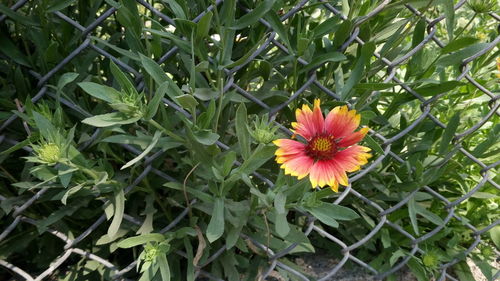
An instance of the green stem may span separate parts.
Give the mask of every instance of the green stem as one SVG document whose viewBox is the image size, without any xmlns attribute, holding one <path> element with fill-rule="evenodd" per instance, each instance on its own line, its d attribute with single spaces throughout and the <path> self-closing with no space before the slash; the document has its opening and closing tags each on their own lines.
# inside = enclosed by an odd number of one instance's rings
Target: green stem
<svg viewBox="0 0 500 281">
<path fill-rule="evenodd" d="M 69 161 L 68 162 L 64 162 L 64 164 L 77 169 L 81 171 L 89 176 L 94 180 L 96 181 L 100 179 L 100 178 L 96 172 L 92 170 L 85 167 L 83 167 L 79 165 L 77 165 Z"/>
<path fill-rule="evenodd" d="M 171 137 L 175 140 L 179 141 L 180 142 L 184 142 L 184 139 L 177 135 L 171 131 L 165 128 L 155 121 L 156 120 L 151 119 L 147 121 L 149 122 L 149 123 L 166 135 Z"/>
<path fill-rule="evenodd" d="M 455 38 L 459 38 L 460 34 L 461 36 L 463 32 L 468 28 L 470 24 L 472 24 L 473 21 L 477 15 L 477 13 L 474 13 L 474 14 L 467 23 L 459 32 L 455 37 Z"/>
<path fill-rule="evenodd" d="M 215 121 L 214 128 L 213 127 L 214 132 L 217 132 L 218 124 L 222 109 L 223 93 L 223 81 L 224 81 L 219 72 L 218 79 L 218 84 L 220 93 L 219 94 L 219 100 L 216 115 Z"/>
</svg>

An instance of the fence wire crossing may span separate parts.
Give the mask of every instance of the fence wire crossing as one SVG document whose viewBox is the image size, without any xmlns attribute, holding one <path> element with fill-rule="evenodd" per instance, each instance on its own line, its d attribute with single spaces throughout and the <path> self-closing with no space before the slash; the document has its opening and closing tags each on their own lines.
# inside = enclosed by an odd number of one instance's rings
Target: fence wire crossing
<svg viewBox="0 0 500 281">
<path fill-rule="evenodd" d="M 452 220 L 460 221 L 473 232 L 474 241 L 462 256 L 468 256 L 482 241 L 482 237 L 494 227 L 500 224 L 500 220 L 481 228 L 472 225 L 455 212 L 457 205 L 466 200 L 488 183 L 500 191 L 500 185 L 494 181 L 489 172 L 500 164 L 500 160 L 487 166 L 461 145 L 460 140 L 478 130 L 499 111 L 499 96 L 484 87 L 469 74 L 470 66 L 477 58 L 495 48 L 500 42 L 500 35 L 477 53 L 462 61 L 459 74 L 455 80 L 468 83 L 483 93 L 489 100 L 490 111 L 478 122 L 466 131 L 456 133 L 454 137 L 455 149 L 481 168 L 481 180 L 474 188 L 460 198 L 450 201 L 429 186 L 418 187 L 392 207 L 385 209 L 365 196 L 362 191 L 349 186 L 343 190 L 334 203 L 339 204 L 348 196 L 354 196 L 378 211 L 378 220 L 372 230 L 363 238 L 352 244 L 347 244 L 322 228 L 309 214 L 307 224 L 303 231 L 306 237 L 315 232 L 341 247 L 342 258 L 327 274 L 318 279 L 323 281 L 331 279 L 350 260 L 372 273 L 376 279 L 382 279 L 402 269 L 414 255 L 423 254 L 421 243 L 437 234 Z M 426 19 L 426 36 L 419 44 L 409 51 L 391 60 L 376 52 L 373 57 L 385 65 L 386 73 L 383 83 L 395 83 L 420 101 L 421 114 L 407 127 L 390 138 L 370 129 L 370 135 L 381 143 L 384 152 L 358 173 L 354 174 L 349 180 L 351 184 L 372 170 L 386 158 L 391 158 L 400 163 L 406 163 L 405 158 L 391 151 L 391 144 L 404 137 L 413 129 L 425 120 L 430 120 L 443 129 L 447 126 L 432 114 L 433 105 L 445 94 L 439 94 L 430 98 L 425 98 L 396 76 L 398 68 L 428 44 L 434 44 L 440 48 L 445 46 L 436 34 L 437 28 L 445 19 L 445 15 L 432 19 Z M 55 98 L 54 90 L 48 86 L 48 81 L 76 57 L 85 52 L 93 51 L 114 62 L 125 71 L 133 75 L 137 88 L 142 91 L 144 85 L 141 73 L 108 52 L 106 48 L 93 42 L 91 37 L 94 31 L 117 12 L 117 8 L 111 6 L 87 26 L 71 18 L 59 11 L 53 12 L 59 18 L 74 27 L 75 31 L 80 34 L 81 44 L 47 73 L 39 73 L 29 70 L 31 75 L 38 80 L 37 86 L 39 90 L 32 98 L 33 104 L 43 99 Z M 73 239 L 58 230 L 49 228 L 46 232 L 60 239 L 64 244 L 64 250 L 45 271 L 37 273 L 31 272 L 29 268 L 21 268 L 10 262 L 8 258 L 0 259 L 0 266 L 12 272 L 13 276 L 27 280 L 47 280 L 72 256 L 79 256 L 99 263 L 110 270 L 112 278 L 118 280 L 127 280 L 126 275 L 136 269 L 137 260 L 124 267 L 120 267 L 93 253 L 79 248 L 79 243 L 90 235 L 101 225 L 106 222 L 106 217 L 103 213 L 92 225 Z M 277 49 L 285 54 L 292 54 L 273 29 L 271 24 L 264 19 L 259 19 L 260 23 L 268 28 L 267 38 L 247 59 L 244 64 L 224 70 L 226 74 L 224 92 L 233 91 L 263 108 L 272 116 L 277 114 L 298 98 L 311 87 L 316 87 L 335 100 L 340 100 L 338 94 L 329 89 L 316 79 L 316 71 L 321 65 L 313 68 L 307 81 L 283 103 L 273 107 L 260 100 L 235 82 L 234 76 L 257 57 Z M 398 210 L 410 201 L 420 191 L 426 192 L 442 202 L 447 213 L 443 224 L 420 236 L 411 235 L 399 225 L 389 220 L 388 215 Z M 411 241 L 410 255 L 403 257 L 388 271 L 381 272 L 355 256 L 354 251 L 376 235 L 384 226 L 388 226 L 399 232 Z M 262 273 L 263 280 L 270 280 L 273 272 L 279 268 L 301 280 L 310 280 L 306 275 L 284 263 L 282 259 L 291 253 L 299 245 L 293 244 L 277 253 L 247 235 L 241 234 L 242 238 L 249 240 L 267 254 L 270 266 Z M 37 221 L 25 215 L 25 211 L 37 202 L 50 188 L 46 187 L 41 189 L 29 199 L 14 207 L 9 218 L 4 218 L 6 227 L 0 230 L 0 241 L 4 239 L 21 224 L 37 226 Z M 165 154 L 160 151 L 150 154 L 142 163 L 142 172 L 125 190 L 125 194 L 129 193 L 145 178 L 152 172 L 168 181 L 178 181 L 154 166 L 153 161 Z M 353 44 L 366 44 L 359 36 L 359 26 L 382 11 L 391 1 L 384 0 L 361 20 L 342 46 L 339 51 L 343 51 Z M 225 252 L 225 246 L 215 250 L 205 263 L 198 266 L 197 277 L 212 280 L 223 280 L 206 270 L 207 266 Z M 13 115 L 0 125 L 0 142 L 16 146 L 21 140 L 11 136 L 7 130 L 19 116 Z M 174 20 L 144 0 L 137 0 L 137 4 L 159 17 L 163 24 L 175 26 Z M 439 280 L 458 280 L 450 274 L 450 267 L 461 261 L 460 257 L 439 265 Z M 157 232 L 165 233 L 175 228 L 189 213 L 185 208 L 177 217 Z M 91 117 L 90 113 L 68 100 L 60 98 L 62 104 L 82 117 Z M 284 22 L 293 16 L 311 1 L 302 0 L 279 18 Z M 29 0 L 20 0 L 10 7 L 9 13 L 0 14 L 0 23 L 9 20 L 9 16 L 27 4 Z M 328 1 L 319 0 L 319 7 L 346 20 L 345 16 Z M 179 48 L 174 45 L 157 61 L 161 65 L 178 52 Z M 205 13 L 214 9 L 225 1 L 217 0 L 214 5 L 208 6 L 205 11 L 191 20 L 196 23 L 202 18 Z M 78 149 L 84 151 L 97 137 L 100 132 L 98 128 L 88 140 L 81 144 Z M 164 103 L 190 118 L 190 114 L 165 97 Z M 142 226 L 142 220 L 126 214 L 123 219 L 134 225 Z M 422 17 L 418 10 L 406 3 L 406 8 L 417 17 Z M 273 182 L 256 172 L 255 176 L 272 187 Z M 142 152 L 130 145 L 121 145 L 127 150 L 135 154 Z M 454 7 L 455 11 L 461 9 L 467 1 L 461 0 Z M 299 58 L 298 62 L 305 67 L 309 65 L 309 61 Z M 490 11 L 490 16 L 500 23 L 500 16 Z M 220 142 L 216 144 L 222 149 L 229 149 L 226 144 Z M 179 251 L 175 253 L 181 258 L 187 257 L 186 253 Z M 239 9 L 251 11 L 240 3 Z M 0 194 L 0 201 L 10 200 Z M 371 97 L 378 96 L 378 92 L 373 90 Z M 197 200 L 191 200 L 191 205 L 197 204 Z M 282 127 L 284 132 L 290 134 L 288 130 Z M 29 153 L 32 148 L 24 147 Z M 500 278 L 499 272 L 493 278 Z"/>
</svg>

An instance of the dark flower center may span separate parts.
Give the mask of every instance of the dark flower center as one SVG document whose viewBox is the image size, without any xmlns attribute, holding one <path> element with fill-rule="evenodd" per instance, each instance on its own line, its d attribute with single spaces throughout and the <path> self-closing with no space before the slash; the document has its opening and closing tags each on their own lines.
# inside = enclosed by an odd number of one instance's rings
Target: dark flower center
<svg viewBox="0 0 500 281">
<path fill-rule="evenodd" d="M 333 136 L 322 135 L 318 135 L 311 139 L 308 143 L 306 150 L 308 155 L 316 160 L 328 160 L 332 158 L 338 152 L 338 147 L 336 142 Z"/>
</svg>

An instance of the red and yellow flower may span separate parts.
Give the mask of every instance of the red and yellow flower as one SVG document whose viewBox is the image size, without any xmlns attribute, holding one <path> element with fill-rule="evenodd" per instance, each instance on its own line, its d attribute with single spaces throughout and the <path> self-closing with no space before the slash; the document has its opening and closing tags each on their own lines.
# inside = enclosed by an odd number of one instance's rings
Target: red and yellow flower
<svg viewBox="0 0 500 281">
<path fill-rule="evenodd" d="M 362 165 L 366 164 L 371 156 L 369 148 L 356 144 L 364 138 L 369 129 L 365 127 L 356 132 L 360 122 L 360 115 L 344 106 L 335 107 L 324 117 L 320 107 L 320 99 L 315 99 L 313 111 L 308 105 L 303 105 L 301 109 L 296 109 L 296 116 L 297 122 L 292 122 L 293 132 L 305 139 L 305 143 L 290 139 L 280 139 L 273 141 L 279 148 L 275 151 L 276 161 L 286 173 L 301 179 L 308 175 L 313 188 L 329 186 L 337 193 L 339 185 L 348 186 L 348 178 L 346 172 L 353 172 L 360 169 Z"/>
</svg>

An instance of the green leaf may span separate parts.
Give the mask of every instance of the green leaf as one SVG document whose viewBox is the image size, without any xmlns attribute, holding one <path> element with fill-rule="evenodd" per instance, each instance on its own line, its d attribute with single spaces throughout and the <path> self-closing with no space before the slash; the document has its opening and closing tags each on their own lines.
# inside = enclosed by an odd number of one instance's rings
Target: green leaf
<svg viewBox="0 0 500 281">
<path fill-rule="evenodd" d="M 78 73 L 70 72 L 66 73 L 64 73 L 59 79 L 57 84 L 57 88 L 60 90 L 65 86 L 70 83 L 74 81 L 79 75 Z"/>
<path fill-rule="evenodd" d="M 196 140 L 198 142 L 204 145 L 212 145 L 216 143 L 220 136 L 218 134 L 214 133 L 210 130 L 206 129 L 208 130 L 200 130 L 193 132 L 194 137 Z"/>
<path fill-rule="evenodd" d="M 407 264 L 413 274 L 414 274 L 418 281 L 428 281 L 428 280 L 424 267 L 417 261 L 413 258 L 409 260 Z"/>
<path fill-rule="evenodd" d="M 116 79 L 122 90 L 130 94 L 138 95 L 136 94 L 138 94 L 136 89 L 135 89 L 134 85 L 126 74 L 111 60 L 110 61 L 110 69 L 112 73 L 114 78 Z"/>
<path fill-rule="evenodd" d="M 130 118 L 124 114 L 120 112 L 114 112 L 112 113 L 98 115 L 84 119 L 82 122 L 83 123 L 96 127 L 107 127 L 117 125 L 129 124 L 134 123 L 139 120 L 140 120 L 141 117 L 134 117 Z"/>
<path fill-rule="evenodd" d="M 117 247 L 122 248 L 130 248 L 150 242 L 161 242 L 165 240 L 165 238 L 163 234 L 157 233 L 150 233 L 148 234 L 142 234 L 138 236 L 130 237 L 121 241 L 117 243 Z"/>
<path fill-rule="evenodd" d="M 197 107 L 198 103 L 194 97 L 192 95 L 188 94 L 182 94 L 184 95 L 177 96 L 176 99 L 179 104 L 185 109 L 187 109 L 191 111 Z"/>
<path fill-rule="evenodd" d="M 342 101 L 346 101 L 351 97 L 352 93 L 352 89 L 361 79 L 365 68 L 369 63 L 372 55 L 375 50 L 375 45 L 372 41 L 364 45 L 361 50 L 361 55 L 358 59 L 347 81 L 342 89 L 341 95 Z"/>
<path fill-rule="evenodd" d="M 48 7 L 46 11 L 48 13 L 52 13 L 63 9 L 69 6 L 74 2 L 77 0 L 63 0 L 61 1 L 57 1 L 53 2 L 53 4 Z"/>
<path fill-rule="evenodd" d="M 286 195 L 281 192 L 279 192 L 275 195 L 274 202 L 274 206 L 277 213 L 285 213 Z"/>
<path fill-rule="evenodd" d="M 149 28 L 144 28 L 144 30 L 152 33 L 152 34 L 167 38 L 167 39 L 171 40 L 174 44 L 182 50 L 189 53 L 191 52 L 191 47 L 189 42 L 169 32 L 166 32 L 153 29 Z"/>
<path fill-rule="evenodd" d="M 446 19 L 446 24 L 448 35 L 449 40 L 450 42 L 453 38 L 454 25 L 455 19 L 454 0 L 442 0 L 441 3 L 443 4 L 444 8 L 444 12 Z"/>
<path fill-rule="evenodd" d="M 241 151 L 242 156 L 245 160 L 249 158 L 251 153 L 250 140 L 250 135 L 247 128 L 248 121 L 247 118 L 247 113 L 246 106 L 242 102 L 238 107 L 236 112 L 235 123 L 235 127 L 236 133 L 238 140 L 238 144 Z"/>
<path fill-rule="evenodd" d="M 490 46 L 490 44 L 488 43 L 477 43 L 459 51 L 450 54 L 442 57 L 436 62 L 436 65 L 439 66 L 444 67 L 461 63 L 464 59 L 468 58 L 476 54 L 480 51 Z"/>
<path fill-rule="evenodd" d="M 242 165 L 237 169 L 233 171 L 234 176 L 237 177 L 242 174 L 251 174 L 269 160 L 274 154 L 276 147 L 271 145 L 267 146 L 259 145 L 254 151 L 248 159 L 244 161 Z M 237 178 L 233 178 L 230 180 L 234 180 Z"/>
<path fill-rule="evenodd" d="M 208 36 L 209 31 L 211 26 L 211 21 L 213 16 L 213 12 L 209 12 L 204 15 L 203 16 L 197 24 L 196 33 L 196 39 L 199 41 L 203 39 Z"/>
<path fill-rule="evenodd" d="M 67 206 L 62 207 L 55 211 L 46 218 L 45 219 L 37 220 L 36 222 L 36 226 L 39 233 L 42 233 L 46 231 L 49 226 L 59 221 L 65 217 L 65 216 L 69 216 L 71 215 L 81 207 L 82 207 L 85 202 L 81 201 L 81 202 Z"/>
<path fill-rule="evenodd" d="M 180 96 L 184 94 L 180 88 L 177 85 L 165 72 L 155 61 L 141 54 L 140 55 L 141 63 L 146 71 L 153 79 L 158 85 L 162 85 L 166 81 L 169 83 L 171 91 L 167 91 L 166 93 L 173 101 L 178 102 L 174 97 Z"/>
<path fill-rule="evenodd" d="M 110 87 L 91 82 L 81 82 L 77 84 L 85 91 L 85 92 L 94 97 L 101 100 L 105 101 L 109 103 L 113 103 L 120 102 L 120 97 L 121 93 L 115 89 Z"/>
<path fill-rule="evenodd" d="M 384 150 L 382 148 L 377 141 L 376 141 L 369 135 L 365 135 L 364 141 L 367 143 L 368 147 L 369 147 L 381 155 L 385 154 Z"/>
<path fill-rule="evenodd" d="M 162 0 L 162 2 L 167 3 L 170 7 L 177 18 L 185 19 L 187 18 L 184 11 L 180 5 L 174 0 Z"/>
<path fill-rule="evenodd" d="M 336 51 L 332 51 L 334 52 L 330 52 L 323 54 L 315 56 L 314 55 L 314 59 L 306 66 L 300 69 L 299 73 L 303 73 L 308 71 L 327 62 L 337 62 L 342 61 L 347 59 L 344 55 Z"/>
<path fill-rule="evenodd" d="M 416 204 L 415 199 L 413 196 L 408 202 L 408 211 L 410 220 L 415 234 L 419 235 L 418 220 L 417 222 L 416 211 Z"/>
<path fill-rule="evenodd" d="M 335 32 L 339 29 L 341 20 L 340 16 L 336 15 L 327 19 L 321 23 L 312 30 L 314 34 L 314 38 L 318 38 L 323 36 L 326 34 L 330 33 Z"/>
<path fill-rule="evenodd" d="M 20 50 L 4 33 L 0 33 L 0 42 L 2 42 L 0 45 L 0 52 L 4 54 L 5 54 L 5 56 L 11 59 L 15 62 L 22 65 L 29 67 L 31 67 L 31 64 L 28 59 Z M 2 12 L 1 10 L 0 8 L 0 12 Z"/>
<path fill-rule="evenodd" d="M 275 230 L 278 235 L 283 238 L 287 236 L 288 235 L 290 231 L 290 227 L 287 221 L 287 212 L 279 213 L 276 209 L 275 211 Z"/>
<path fill-rule="evenodd" d="M 219 91 L 215 91 L 210 88 L 196 88 L 193 94 L 194 96 L 200 100 L 205 101 L 210 101 L 216 99 L 220 96 L 220 92 Z"/>
<path fill-rule="evenodd" d="M 492 228 L 489 232 L 491 239 L 498 249 L 500 249 L 500 225 L 496 225 L 496 226 Z"/>
<path fill-rule="evenodd" d="M 167 80 L 166 82 L 162 83 L 157 89 L 154 96 L 150 101 L 147 106 L 146 113 L 144 117 L 145 120 L 149 120 L 153 118 L 156 114 L 159 106 L 165 94 L 169 89 L 170 88 L 170 84 Z"/>
<path fill-rule="evenodd" d="M 114 135 L 108 137 L 101 140 L 101 142 L 115 143 L 126 144 L 131 144 L 139 146 L 142 149 L 146 149 L 152 140 L 152 136 L 142 134 L 138 131 L 138 136 L 134 136 L 122 134 Z M 173 141 L 170 137 L 161 137 L 156 145 L 160 147 L 164 150 L 166 150 L 177 147 L 181 145 L 181 143 Z"/>
<path fill-rule="evenodd" d="M 224 232 L 224 202 L 223 198 L 216 198 L 214 202 L 214 205 L 212 215 L 209 224 L 207 228 L 207 233 L 206 235 L 209 242 L 211 243 L 215 241 L 221 237 Z"/>
<path fill-rule="evenodd" d="M 458 81 L 448 81 L 437 84 L 433 84 L 427 85 L 420 87 L 414 89 L 416 92 L 425 97 L 430 96 L 432 96 L 448 92 L 449 91 L 454 89 L 459 86 L 463 85 L 463 83 Z"/>
<path fill-rule="evenodd" d="M 149 145 L 143 152 L 120 168 L 120 170 L 122 170 L 129 167 L 133 165 L 139 161 L 143 158 L 147 156 L 147 155 L 156 145 L 162 133 L 160 131 L 156 131 L 150 144 Z"/>
<path fill-rule="evenodd" d="M 337 220 L 353 220 L 359 218 L 359 216 L 356 212 L 349 208 L 335 204 L 322 202 L 316 209 L 321 209 L 322 212 L 330 214 L 329 215 L 329 216 Z"/>
<path fill-rule="evenodd" d="M 39 26 L 39 24 L 33 20 L 32 19 L 31 17 L 24 16 L 18 13 L 6 6 L 1 3 L 0 4 L 0 13 L 3 14 L 12 19 L 16 22 L 16 24 L 22 25 Z M 3 40 L 2 42 L 1 46 L 4 42 Z"/>
<path fill-rule="evenodd" d="M 92 39 L 106 46 L 122 55 L 135 61 L 140 61 L 140 59 L 138 55 L 128 50 L 123 49 L 112 44 L 105 40 L 100 39 L 100 38 L 92 36 L 89 37 L 92 38 Z"/>
<path fill-rule="evenodd" d="M 254 9 L 248 13 L 236 20 L 234 24 L 231 28 L 236 30 L 244 28 L 256 22 L 260 19 L 273 7 L 275 0 L 264 0 L 263 2 Z"/>
<path fill-rule="evenodd" d="M 277 14 L 273 11 L 271 10 L 266 14 L 265 18 L 267 22 L 271 25 L 272 30 L 274 30 L 278 35 L 280 40 L 284 43 L 288 50 L 292 51 L 293 49 L 290 43 L 288 36 L 288 34 L 281 20 Z"/>
<path fill-rule="evenodd" d="M 253 54 L 255 53 L 255 52 L 266 39 L 266 37 L 262 37 L 256 44 L 254 44 L 252 48 L 246 53 L 236 61 L 228 64 L 223 67 L 229 69 L 240 65 L 246 62 L 249 57 Z"/>
<path fill-rule="evenodd" d="M 221 172 L 223 177 L 226 177 L 230 173 L 236 159 L 236 153 L 233 151 L 229 151 L 225 156 Z"/>
<path fill-rule="evenodd" d="M 331 215 L 327 210 L 320 207 L 313 207 L 307 209 L 311 214 L 321 222 L 332 227 L 337 228 L 339 225 L 337 221 L 330 216 Z"/>
<path fill-rule="evenodd" d="M 441 54 L 445 54 L 459 50 L 466 46 L 476 43 L 479 39 L 478 39 L 474 37 L 462 37 L 454 40 L 449 43 L 441 49 Z"/>
<path fill-rule="evenodd" d="M 147 57 L 142 54 L 139 54 L 141 61 L 142 65 L 148 74 L 153 78 L 155 82 L 159 85 L 163 84 L 165 81 L 169 81 L 170 80 L 163 69 L 153 60 L 151 58 Z"/>
<path fill-rule="evenodd" d="M 351 35 L 352 29 L 353 24 L 352 23 L 348 18 L 347 20 L 343 20 L 338 29 L 334 34 L 335 34 L 335 36 L 333 40 L 333 45 L 334 49 L 338 49 L 349 37 Z"/>
<path fill-rule="evenodd" d="M 415 204 L 415 206 L 416 212 L 422 216 L 436 225 L 443 225 L 444 223 L 444 222 L 440 217 L 424 208 L 418 204 Z"/>
<path fill-rule="evenodd" d="M 448 123 L 446 128 L 441 139 L 441 142 L 439 148 L 439 154 L 443 155 L 447 152 L 448 148 L 448 146 L 450 143 L 458 127 L 460 120 L 460 112 L 456 112 L 452 117 Z"/>
<path fill-rule="evenodd" d="M 454 265 L 453 270 L 454 268 L 454 273 L 458 276 L 459 280 L 464 281 L 469 281 L 476 280 L 473 274 L 472 273 L 470 268 L 466 261 L 462 261 Z"/>
<path fill-rule="evenodd" d="M 58 131 L 47 118 L 35 111 L 33 111 L 33 118 L 35 122 L 36 126 L 40 132 L 40 135 L 44 137 L 46 139 L 50 141 L 55 141 L 55 135 L 56 137 Z"/>
<path fill-rule="evenodd" d="M 397 84 L 393 83 L 359 83 L 353 88 L 357 89 L 366 90 L 376 91 L 383 90 L 397 86 Z"/>
<path fill-rule="evenodd" d="M 123 189 L 119 188 L 121 189 L 119 191 L 115 192 L 115 196 L 112 202 L 114 207 L 114 212 L 113 219 L 108 229 L 107 235 L 111 238 L 113 238 L 117 233 L 122 222 L 124 213 L 125 197 Z"/>
<path fill-rule="evenodd" d="M 162 279 L 162 281 L 170 281 L 171 279 L 170 269 L 169 266 L 168 261 L 165 254 L 162 254 L 157 257 L 157 263 L 158 263 Z"/>
</svg>

